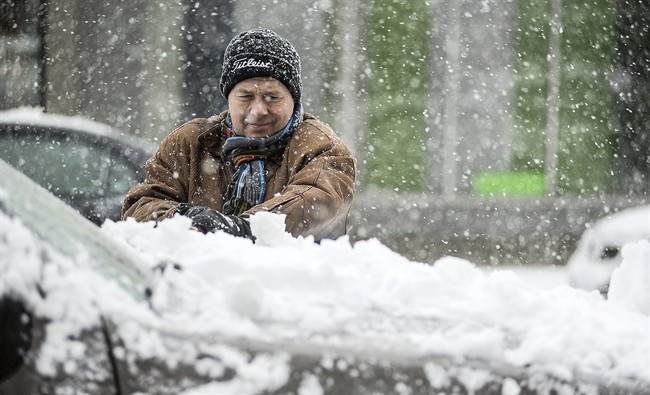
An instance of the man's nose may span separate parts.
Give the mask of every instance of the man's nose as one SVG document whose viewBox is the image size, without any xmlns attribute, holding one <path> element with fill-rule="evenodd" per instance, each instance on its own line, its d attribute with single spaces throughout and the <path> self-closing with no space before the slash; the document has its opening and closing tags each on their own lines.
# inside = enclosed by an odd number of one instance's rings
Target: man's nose
<svg viewBox="0 0 650 395">
<path fill-rule="evenodd" d="M 268 107 L 266 102 L 265 102 L 263 98 L 258 98 L 260 99 L 255 99 L 252 105 L 251 111 L 255 116 L 259 116 L 266 115 L 268 112 Z"/>
</svg>

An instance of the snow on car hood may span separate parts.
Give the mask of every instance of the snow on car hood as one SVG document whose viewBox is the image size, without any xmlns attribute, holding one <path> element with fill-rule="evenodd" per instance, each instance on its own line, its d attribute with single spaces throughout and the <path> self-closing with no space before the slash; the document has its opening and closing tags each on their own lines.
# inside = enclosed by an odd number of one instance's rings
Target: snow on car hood
<svg viewBox="0 0 650 395">
<path fill-rule="evenodd" d="M 498 271 L 487 274 L 470 262 L 448 256 L 431 265 L 411 261 L 395 253 L 374 239 L 350 244 L 347 238 L 315 244 L 311 238 L 294 238 L 284 231 L 283 217 L 262 212 L 250 219 L 257 242 L 220 233 L 206 234 L 188 231 L 190 220 L 179 217 L 159 223 L 157 227 L 132 221 L 105 224 L 102 230 L 117 241 L 139 252 L 150 265 L 166 262 L 180 265 L 181 271 L 167 270 L 154 286 L 152 304 L 169 322 L 175 322 L 185 330 L 250 336 L 263 339 L 324 338 L 348 347 L 355 343 L 360 347 L 421 356 L 431 354 L 476 358 L 521 366 L 536 364 L 570 377 L 576 371 L 597 375 L 634 376 L 650 382 L 650 361 L 649 316 L 606 300 L 599 294 L 565 287 L 543 290 L 531 286 L 509 271 Z M 627 256 L 642 260 L 647 251 Z M 644 298 L 648 287 L 636 297 Z"/>
<path fill-rule="evenodd" d="M 285 232 L 282 217 L 261 212 L 250 219 L 257 242 L 220 233 L 206 234 L 190 231 L 190 220 L 180 216 L 159 223 L 105 222 L 102 232 L 134 256 L 139 263 L 160 273 L 153 283 L 150 304 L 133 300 L 128 293 L 83 265 L 83 256 L 74 264 L 64 259 L 56 266 L 46 268 L 39 266 L 44 247 L 13 218 L 1 217 L 3 293 L 31 295 L 30 302 L 43 316 L 66 320 L 56 325 L 40 355 L 40 370 L 47 373 L 83 346 L 66 341 L 68 335 L 89 326 L 98 314 L 120 317 L 125 324 L 119 329 L 125 342 L 143 356 L 178 361 L 194 354 L 160 346 L 155 337 L 138 333 L 137 322 L 179 334 L 197 336 L 217 335 L 299 345 L 304 342 L 418 357 L 441 355 L 458 360 L 477 359 L 520 367 L 532 365 L 570 380 L 577 374 L 617 380 L 630 378 L 650 382 L 650 318 L 624 303 L 605 300 L 599 293 L 564 287 L 541 289 L 526 283 L 510 271 L 485 272 L 470 262 L 449 256 L 429 265 L 407 260 L 373 239 L 352 244 L 346 237 L 314 243 L 311 238 L 294 238 Z M 288 373 L 277 368 L 287 357 L 277 353 L 272 364 L 277 375 L 265 379 L 275 385 Z M 631 246 L 624 259 L 648 259 L 647 245 Z M 45 300 L 39 299 L 32 288 L 37 281 L 49 297 Z M 618 299 L 627 300 L 640 296 L 627 294 Z M 60 269 L 73 264 L 75 270 Z M 269 361 L 252 361 L 263 365 Z"/>
</svg>

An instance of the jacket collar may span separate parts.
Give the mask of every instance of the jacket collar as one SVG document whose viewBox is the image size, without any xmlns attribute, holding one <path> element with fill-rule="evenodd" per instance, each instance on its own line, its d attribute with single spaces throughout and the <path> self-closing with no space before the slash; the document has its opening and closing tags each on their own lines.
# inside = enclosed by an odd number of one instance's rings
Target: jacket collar
<svg viewBox="0 0 650 395">
<path fill-rule="evenodd" d="M 221 157 L 223 154 L 221 149 L 226 137 L 226 131 L 225 120 L 227 111 L 224 111 L 219 114 L 211 116 L 207 120 L 206 128 L 199 134 L 198 139 L 200 144 L 206 147 L 207 150 L 214 155 Z"/>
<path fill-rule="evenodd" d="M 198 137 L 200 143 L 205 146 L 210 153 L 225 160 L 221 149 L 226 138 L 226 127 L 225 121 L 227 114 L 227 110 L 207 118 L 207 122 L 205 128 Z M 306 111 L 303 116 L 303 122 L 314 117 Z M 281 154 L 276 158 L 268 158 L 273 162 L 279 163 L 281 160 Z"/>
</svg>

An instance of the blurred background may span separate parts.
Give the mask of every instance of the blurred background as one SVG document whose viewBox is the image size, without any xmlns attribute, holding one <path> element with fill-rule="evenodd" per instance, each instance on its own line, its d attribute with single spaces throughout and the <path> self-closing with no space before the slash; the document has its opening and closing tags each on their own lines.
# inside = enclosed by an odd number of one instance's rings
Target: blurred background
<svg viewBox="0 0 650 395">
<path fill-rule="evenodd" d="M 480 264 L 564 264 L 584 229 L 599 218 L 622 209 L 650 202 L 650 4 L 645 0 L 373 0 L 310 0 L 280 1 L 188 0 L 167 2 L 143 0 L 89 2 L 80 0 L 0 0 L 0 110 L 35 105 L 50 113 L 81 116 L 110 125 L 127 134 L 156 144 L 183 121 L 220 112 L 227 106 L 218 89 L 223 51 L 231 38 L 240 31 L 258 26 L 272 29 L 292 41 L 302 58 L 305 109 L 330 124 L 357 155 L 359 169 L 358 192 L 350 220 L 352 241 L 376 237 L 391 248 L 417 261 L 431 262 L 445 255 L 459 256 Z"/>
</svg>

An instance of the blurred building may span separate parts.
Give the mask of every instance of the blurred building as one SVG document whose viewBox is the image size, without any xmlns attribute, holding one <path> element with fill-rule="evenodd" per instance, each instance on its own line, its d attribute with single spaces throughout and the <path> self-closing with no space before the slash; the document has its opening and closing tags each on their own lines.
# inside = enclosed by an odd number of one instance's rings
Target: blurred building
<svg viewBox="0 0 650 395">
<path fill-rule="evenodd" d="M 505 245 L 500 224 L 538 241 L 548 237 L 545 226 L 526 228 L 521 221 L 545 221 L 563 230 L 555 242 L 552 257 L 592 219 L 605 211 L 649 201 L 650 195 L 650 34 L 650 8 L 645 1 L 588 0 L 583 7 L 562 7 L 561 0 L 539 2 L 443 0 L 421 1 L 415 9 L 411 1 L 299 0 L 269 2 L 264 0 L 183 0 L 168 2 L 145 0 L 91 2 L 78 0 L 0 0 L 0 110 L 20 106 L 43 106 L 48 112 L 86 116 L 147 140 L 158 141 L 184 121 L 224 110 L 226 103 L 217 90 L 223 52 L 230 39 L 241 30 L 259 26 L 273 29 L 294 43 L 302 57 L 305 107 L 331 124 L 359 157 L 361 202 L 353 215 L 358 222 L 352 233 L 357 237 L 380 236 L 424 261 L 452 250 L 439 241 L 455 239 L 457 244 Z M 396 224 L 382 228 L 395 219 L 385 217 L 404 212 L 425 222 L 408 219 L 428 232 Z M 553 3 L 560 6 L 558 15 L 548 12 Z M 402 26 L 420 23 L 400 36 Z M 414 64 L 412 75 L 399 74 Z"/>
</svg>

